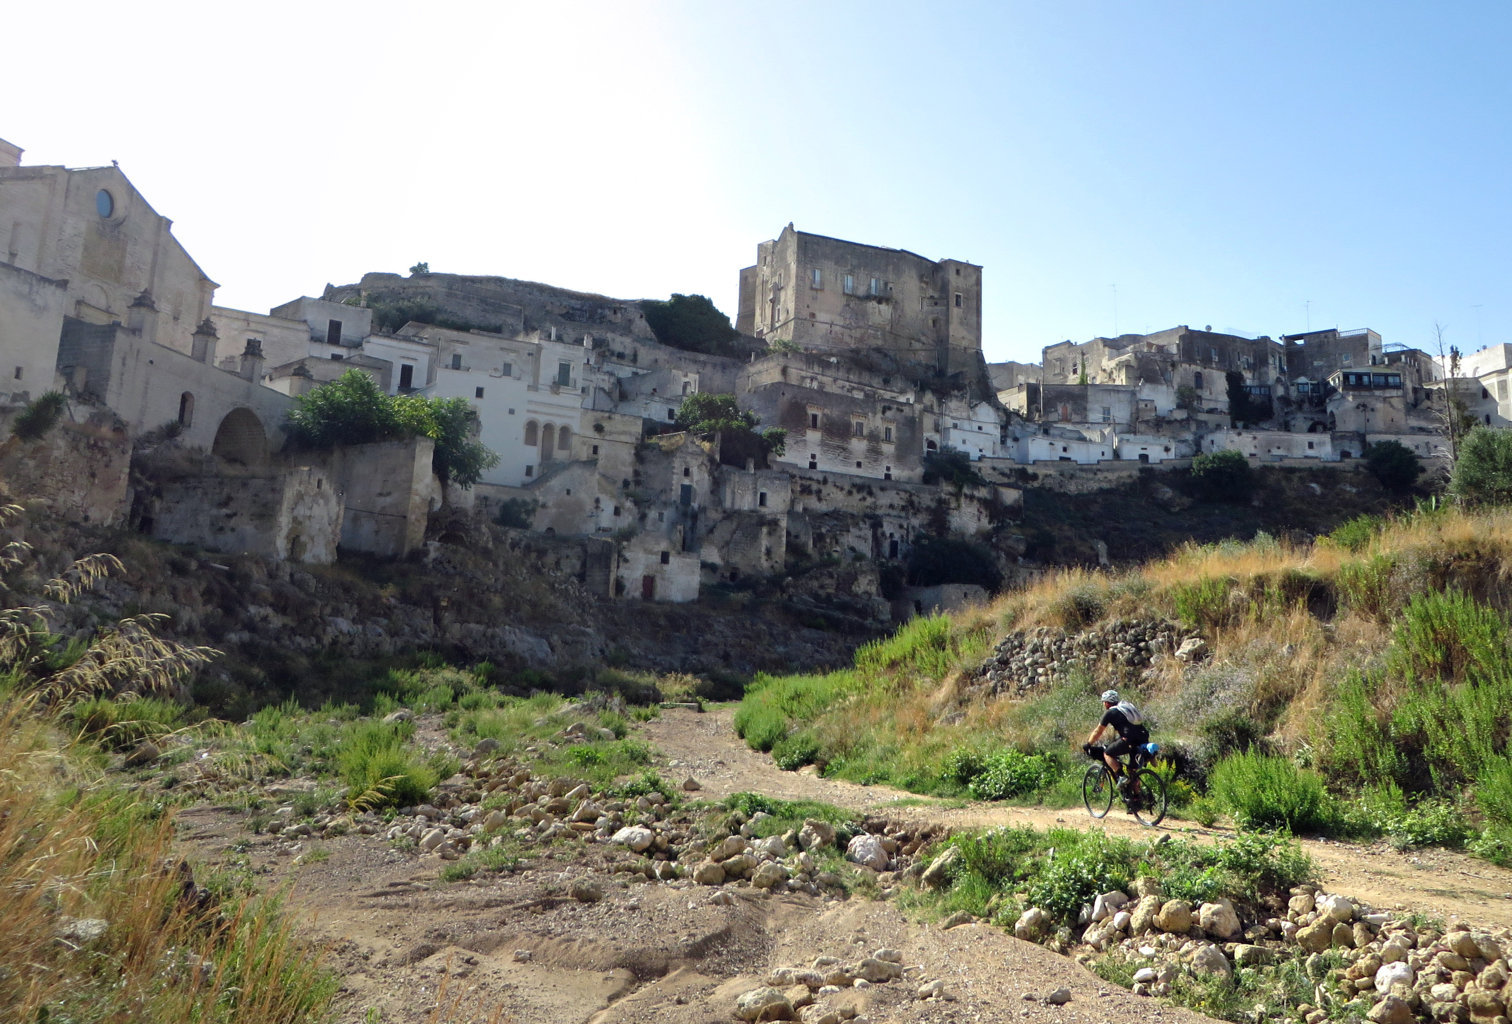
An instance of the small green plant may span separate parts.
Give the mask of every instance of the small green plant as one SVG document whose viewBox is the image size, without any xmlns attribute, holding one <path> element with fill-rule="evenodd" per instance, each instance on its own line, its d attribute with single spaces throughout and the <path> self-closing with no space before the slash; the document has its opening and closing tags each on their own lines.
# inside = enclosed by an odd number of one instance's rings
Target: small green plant
<svg viewBox="0 0 1512 1024">
<path fill-rule="evenodd" d="M 810 764 L 814 763 L 820 752 L 820 745 L 816 736 L 810 731 L 802 731 L 784 737 L 772 746 L 771 753 L 775 764 L 784 771 L 792 771 Z"/>
</svg>

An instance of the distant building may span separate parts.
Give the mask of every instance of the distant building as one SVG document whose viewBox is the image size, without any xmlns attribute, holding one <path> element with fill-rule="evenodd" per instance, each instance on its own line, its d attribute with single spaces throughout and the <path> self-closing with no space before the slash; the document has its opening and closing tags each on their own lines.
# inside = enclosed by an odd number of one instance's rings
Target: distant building
<svg viewBox="0 0 1512 1024">
<path fill-rule="evenodd" d="M 955 260 L 933 261 L 911 252 L 857 243 L 796 231 L 790 223 L 775 239 L 758 244 L 758 263 L 741 271 L 738 330 L 769 342 L 792 344 L 805 351 L 820 353 L 883 353 L 915 375 L 925 372 L 947 375 L 977 371 L 981 349 L 981 266 Z"/>
</svg>

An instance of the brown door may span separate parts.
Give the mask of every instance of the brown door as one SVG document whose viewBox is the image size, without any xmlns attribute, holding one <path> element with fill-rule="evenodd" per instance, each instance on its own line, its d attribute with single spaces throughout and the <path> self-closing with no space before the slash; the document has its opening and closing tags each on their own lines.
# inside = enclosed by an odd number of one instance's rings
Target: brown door
<svg viewBox="0 0 1512 1024">
<path fill-rule="evenodd" d="M 647 574 L 643 576 L 642 585 L 642 599 L 649 601 L 654 600 L 655 596 L 655 586 L 656 580 L 654 575 Z"/>
</svg>

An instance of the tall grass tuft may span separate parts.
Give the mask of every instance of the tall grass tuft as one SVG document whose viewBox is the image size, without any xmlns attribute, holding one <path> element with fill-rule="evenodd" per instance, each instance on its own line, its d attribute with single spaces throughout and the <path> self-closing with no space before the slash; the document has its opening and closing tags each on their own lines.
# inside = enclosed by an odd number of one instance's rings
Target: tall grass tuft
<svg viewBox="0 0 1512 1024">
<path fill-rule="evenodd" d="M 11 1021 L 199 1021 L 208 1024 L 310 1024 L 323 1020 L 338 983 L 319 966 L 319 954 L 297 943 L 275 902 L 230 899 L 207 911 L 182 898 L 183 872 L 164 868 L 172 835 L 171 820 L 143 803 L 136 794 L 91 781 L 60 789 L 72 776 L 73 751 L 50 724 L 13 700 L 0 709 L 0 824 L 0 944 L 0 1019 Z"/>
<path fill-rule="evenodd" d="M 342 779 L 347 784 L 347 799 L 366 808 L 389 806 L 410 806 L 425 802 L 439 779 L 436 771 L 422 762 L 406 742 L 415 729 L 412 722 L 387 723 L 366 721 L 356 724 L 346 738 L 336 756 Z"/>
</svg>

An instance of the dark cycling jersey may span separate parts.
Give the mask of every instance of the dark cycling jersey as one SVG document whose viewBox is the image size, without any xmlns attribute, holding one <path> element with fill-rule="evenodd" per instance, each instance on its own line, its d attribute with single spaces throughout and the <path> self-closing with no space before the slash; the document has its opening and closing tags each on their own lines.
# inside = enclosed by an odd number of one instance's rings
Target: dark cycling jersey
<svg viewBox="0 0 1512 1024">
<path fill-rule="evenodd" d="M 1132 704 L 1124 701 L 1106 710 L 1100 721 L 1100 725 L 1112 728 L 1121 739 L 1134 746 L 1148 742 L 1149 734 L 1139 712 Z"/>
</svg>

